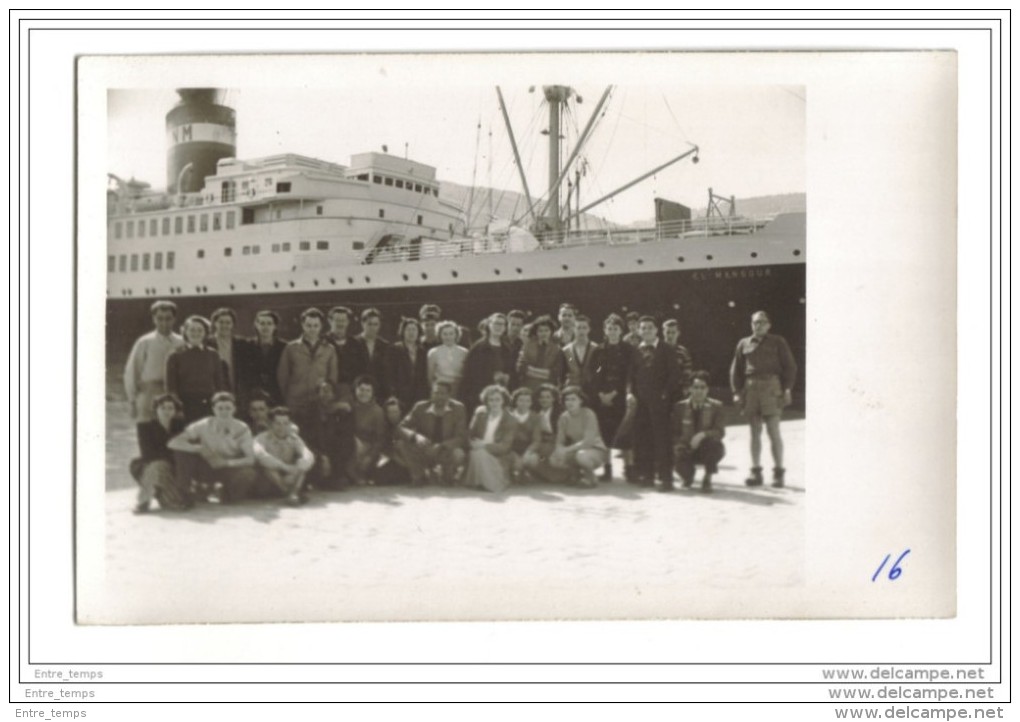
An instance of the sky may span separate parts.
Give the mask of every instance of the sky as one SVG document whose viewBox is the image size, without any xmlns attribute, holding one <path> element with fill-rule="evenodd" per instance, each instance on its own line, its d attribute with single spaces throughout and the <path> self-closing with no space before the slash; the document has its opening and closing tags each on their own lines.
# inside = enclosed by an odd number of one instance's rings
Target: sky
<svg viewBox="0 0 1020 722">
<path fill-rule="evenodd" d="M 806 98 L 803 86 L 767 85 L 616 85 L 583 153 L 588 171 L 582 182 L 582 203 L 587 204 L 698 144 L 700 164 L 684 159 L 591 211 L 615 223 L 629 223 L 654 217 L 653 198 L 663 197 L 697 208 L 705 205 L 709 186 L 719 195 L 744 197 L 804 191 L 806 184 L 805 143 Z M 522 192 L 494 85 L 354 84 L 310 87 L 298 81 L 287 87 L 227 87 L 226 104 L 237 110 L 237 156 L 243 159 L 290 152 L 348 165 L 351 154 L 388 148 L 391 154 L 404 155 L 406 142 L 409 158 L 437 167 L 438 179 Z M 124 178 L 135 177 L 163 189 L 166 172 L 165 114 L 178 100 L 173 88 L 109 89 L 107 127 L 108 171 Z M 539 85 L 502 85 L 532 196 L 547 187 L 547 137 L 540 134 L 548 127 L 548 111 Z M 586 124 L 606 86 L 586 85 L 574 87 L 582 102 L 571 101 L 564 125 L 569 146 Z"/>
</svg>

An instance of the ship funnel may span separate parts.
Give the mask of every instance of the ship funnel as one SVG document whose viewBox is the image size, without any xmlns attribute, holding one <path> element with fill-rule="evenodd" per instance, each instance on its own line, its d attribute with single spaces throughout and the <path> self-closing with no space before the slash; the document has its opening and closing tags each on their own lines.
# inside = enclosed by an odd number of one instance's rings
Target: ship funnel
<svg viewBox="0 0 1020 722">
<path fill-rule="evenodd" d="M 215 88 L 182 88 L 176 90 L 181 100 L 166 114 L 167 146 L 167 191 L 173 193 L 185 193 L 201 191 L 206 176 L 214 175 L 219 159 L 236 157 L 236 115 L 233 109 L 223 104 L 226 91 Z"/>
</svg>

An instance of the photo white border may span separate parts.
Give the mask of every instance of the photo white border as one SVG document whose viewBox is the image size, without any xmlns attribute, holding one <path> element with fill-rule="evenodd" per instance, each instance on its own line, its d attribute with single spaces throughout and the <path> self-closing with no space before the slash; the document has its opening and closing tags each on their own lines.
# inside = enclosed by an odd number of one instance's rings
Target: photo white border
<svg viewBox="0 0 1020 722">
<path fill-rule="evenodd" d="M 987 492 L 972 489 L 958 496 L 959 617 L 953 621 L 695 623 L 687 622 L 590 624 L 348 625 L 339 628 L 316 625 L 260 628 L 89 629 L 72 626 L 69 608 L 71 596 L 69 500 L 58 496 L 44 509 L 32 508 L 34 529 L 46 528 L 46 543 L 33 545 L 33 582 L 45 579 L 45 591 L 33 592 L 33 659 L 60 661 L 87 659 L 89 650 L 127 645 L 162 651 L 164 659 L 190 659 L 201 648 L 214 657 L 263 650 L 269 635 L 276 659 L 305 658 L 317 647 L 326 659 L 335 659 L 339 650 L 360 650 L 359 658 L 367 662 L 373 653 L 411 644 L 417 661 L 464 661 L 463 648 L 499 650 L 499 661 L 534 659 L 533 651 L 553 645 L 579 660 L 611 649 L 617 661 L 676 659 L 678 649 L 705 651 L 705 642 L 723 637 L 722 626 L 730 627 L 748 649 L 766 650 L 789 659 L 805 658 L 801 642 L 821 638 L 834 655 L 816 661 L 877 661 L 882 652 L 916 652 L 916 659 L 980 663 L 985 655 L 976 655 L 971 641 L 987 637 L 986 567 L 963 562 L 986 558 Z M 693 47 L 757 47 L 956 48 L 960 54 L 960 218 L 965 218 L 968 238 L 988 239 L 988 149 L 977 140 L 988 134 L 983 96 L 987 56 L 978 39 L 935 29 L 927 32 L 879 33 L 877 38 L 854 31 L 811 32 L 809 44 L 801 34 L 747 31 L 734 39 L 730 33 L 671 31 L 668 45 Z M 49 144 L 43 156 L 32 154 L 33 181 L 44 171 L 47 177 L 70 179 L 73 156 L 71 96 L 57 90 L 73 88 L 72 54 L 92 52 L 196 52 L 209 44 L 197 34 L 176 33 L 161 44 L 138 38 L 136 47 L 126 47 L 119 37 L 62 38 L 58 47 L 43 48 L 44 32 L 31 41 L 46 63 L 33 63 L 31 87 L 47 94 L 45 123 L 35 114 L 32 132 L 46 134 Z M 960 448 L 983 450 L 987 444 L 988 374 L 982 370 L 990 367 L 986 336 L 988 313 L 988 249 L 975 240 L 959 260 L 958 317 L 969 321 L 959 326 L 960 367 L 975 371 L 959 377 L 959 419 L 974 421 L 960 424 Z M 32 318 L 45 318 L 46 355 L 69 359 L 72 353 L 58 320 L 68 318 L 70 286 L 59 280 L 71 278 L 69 259 L 58 255 L 41 276 L 32 278 L 32 289 L 46 294 L 33 300 Z M 445 668 L 343 668 L 345 678 L 445 678 L 536 679 L 535 669 L 498 667 Z M 594 680 L 627 677 L 668 680 L 704 678 L 705 669 L 662 667 L 559 667 L 542 670 L 541 678 Z M 591 30 L 580 36 L 557 32 L 555 45 L 581 47 L 657 46 L 661 31 L 641 34 Z M 217 38 L 229 49 L 311 49 L 305 35 L 257 32 Z M 46 199 L 46 214 L 32 213 L 32 237 L 66 242 L 71 224 L 71 208 Z M 66 480 L 71 451 L 32 456 L 32 479 Z M 70 395 L 70 379 L 63 376 L 32 392 L 33 408 L 59 408 Z M 311 679 L 310 668 L 219 668 L 217 672 L 249 681 L 298 671 L 291 679 Z M 392 48 L 398 42 L 391 31 L 378 36 L 364 30 L 343 35 L 345 50 Z M 420 35 L 403 32 L 398 43 L 403 51 L 454 46 L 459 40 L 432 32 Z M 959 467 L 960 480 L 994 478 L 998 471 L 971 456 Z M 754 667 L 753 679 L 797 679 L 798 667 Z M 492 46 L 477 33 L 471 33 L 470 46 Z M 143 668 L 130 667 L 117 672 L 134 678 Z M 166 696 L 192 698 L 190 687 Z M 166 668 L 159 669 L 168 678 L 188 678 Z M 322 668 L 324 677 L 336 680 L 336 669 Z M 208 667 L 198 676 L 211 677 Z"/>
</svg>

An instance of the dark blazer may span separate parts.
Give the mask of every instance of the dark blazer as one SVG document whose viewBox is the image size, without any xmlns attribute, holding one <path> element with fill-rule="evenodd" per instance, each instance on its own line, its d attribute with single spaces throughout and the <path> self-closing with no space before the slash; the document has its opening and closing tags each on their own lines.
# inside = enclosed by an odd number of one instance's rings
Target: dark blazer
<svg viewBox="0 0 1020 722">
<path fill-rule="evenodd" d="M 234 336 L 231 342 L 231 356 L 233 367 L 229 366 L 224 361 L 224 376 L 227 390 L 237 393 L 238 389 L 239 370 L 238 367 L 245 352 L 246 340 L 240 337 Z M 205 340 L 205 347 L 217 353 L 218 356 L 218 346 L 214 337 L 207 336 Z"/>
<path fill-rule="evenodd" d="M 169 440 L 183 431 L 185 427 L 184 419 L 176 415 L 171 421 L 170 428 L 168 432 L 157 419 L 137 424 L 137 431 L 141 460 L 145 463 L 157 460 L 173 461 L 173 453 L 166 447 Z"/>
<path fill-rule="evenodd" d="M 566 377 L 563 385 L 579 385 L 589 400 L 589 405 L 593 405 L 592 395 L 594 390 L 594 379 L 600 346 L 593 342 L 589 341 L 583 361 L 579 357 L 575 341 L 564 347 L 563 354 L 565 361 Z"/>
<path fill-rule="evenodd" d="M 405 413 L 411 409 L 415 403 L 428 398 L 430 393 L 427 375 L 427 351 L 419 345 L 413 363 L 409 352 L 404 344 L 394 344 L 390 347 L 388 377 L 387 382 L 389 389 L 389 395 L 395 396 L 401 402 L 401 408 Z"/>
<path fill-rule="evenodd" d="M 512 448 L 518 424 L 508 411 L 504 410 L 497 426 L 493 442 L 486 445 L 486 451 L 495 456 L 504 456 L 510 452 Z M 485 434 L 488 414 L 485 406 L 479 406 L 474 413 L 469 429 L 469 439 L 482 439 Z"/>
<path fill-rule="evenodd" d="M 650 353 L 643 351 L 640 346 L 635 349 L 628 377 L 628 391 L 636 396 L 639 402 L 650 403 L 668 403 L 670 391 L 676 387 L 679 373 L 674 350 L 660 339 L 658 343 Z"/>
<path fill-rule="evenodd" d="M 278 382 L 277 373 L 280 361 L 287 343 L 276 337 L 269 346 L 262 347 L 256 337 L 246 340 L 235 349 L 236 383 L 236 390 L 242 401 L 246 401 L 255 389 L 261 389 L 271 397 L 270 406 L 283 404 L 283 396 Z"/>
<path fill-rule="evenodd" d="M 376 382 L 375 395 L 379 401 L 385 400 L 390 395 L 389 380 L 389 356 L 391 349 L 390 344 L 382 338 L 376 337 L 373 353 L 370 357 L 363 333 L 346 341 L 345 349 L 349 354 L 350 365 L 349 370 L 352 374 L 351 382 L 359 375 L 364 374 L 372 375 Z"/>
<path fill-rule="evenodd" d="M 185 346 L 174 351 L 167 357 L 166 370 L 166 390 L 180 399 L 187 397 L 193 398 L 202 397 L 208 398 L 218 391 L 227 390 L 226 367 L 216 351 L 206 348 Z"/>
<path fill-rule="evenodd" d="M 696 415 L 700 412 L 700 431 L 705 432 L 706 437 L 721 440 L 725 434 L 725 429 L 723 415 L 723 405 L 720 401 L 709 398 L 702 406 L 699 412 L 692 407 L 690 398 L 677 402 L 673 407 L 671 417 L 673 442 L 675 446 L 689 447 L 691 439 L 696 434 L 697 419 Z"/>
<path fill-rule="evenodd" d="M 479 395 L 485 388 L 493 383 L 494 374 L 498 372 L 506 373 L 510 377 L 507 386 L 508 390 L 514 390 L 516 375 L 515 360 L 509 345 L 505 343 L 495 347 L 484 338 L 471 346 L 465 358 L 459 388 L 461 401 L 469 408 L 474 408 L 479 402 Z"/>
<path fill-rule="evenodd" d="M 457 448 L 464 449 L 467 445 L 467 422 L 465 406 L 458 401 L 451 399 L 439 425 L 438 437 L 434 436 L 436 415 L 430 411 L 433 402 L 428 400 L 417 403 L 400 423 L 398 430 L 404 439 L 414 442 L 414 437 L 419 434 L 424 436 L 437 443 L 452 449 Z"/>
</svg>

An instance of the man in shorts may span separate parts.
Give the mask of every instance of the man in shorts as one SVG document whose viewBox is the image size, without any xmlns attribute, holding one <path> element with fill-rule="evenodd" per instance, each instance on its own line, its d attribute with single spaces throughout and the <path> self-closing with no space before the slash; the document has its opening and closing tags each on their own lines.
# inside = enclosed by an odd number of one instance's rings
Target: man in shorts
<svg viewBox="0 0 1020 722">
<path fill-rule="evenodd" d="M 790 348 L 783 337 L 769 333 L 770 319 L 763 310 L 752 314 L 752 335 L 741 339 L 736 347 L 730 371 L 730 382 L 735 404 L 742 405 L 743 413 L 750 419 L 752 468 L 750 477 L 744 482 L 749 486 L 763 485 L 761 462 L 761 431 L 764 424 L 769 437 L 774 465 L 772 486 L 781 488 L 785 482 L 785 470 L 783 466 L 783 444 L 780 432 L 781 410 L 792 401 L 792 388 L 796 379 L 797 367 Z"/>
</svg>

